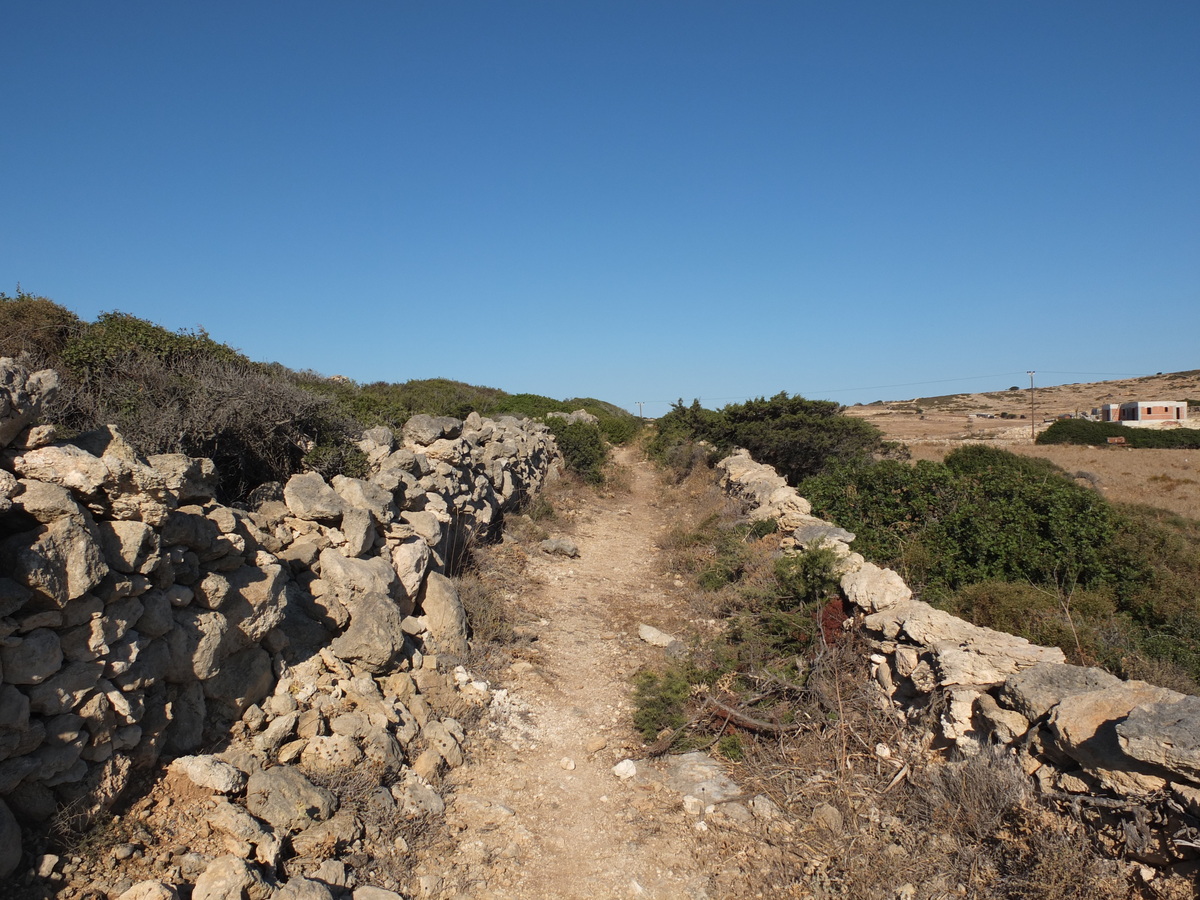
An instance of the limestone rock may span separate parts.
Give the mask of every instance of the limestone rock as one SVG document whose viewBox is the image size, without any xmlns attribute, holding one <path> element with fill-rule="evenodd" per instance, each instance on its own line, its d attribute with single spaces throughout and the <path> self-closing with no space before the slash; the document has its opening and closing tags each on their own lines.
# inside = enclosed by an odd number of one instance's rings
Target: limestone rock
<svg viewBox="0 0 1200 900">
<path fill-rule="evenodd" d="M 302 473 L 291 476 L 284 488 L 284 500 L 293 515 L 300 519 L 312 521 L 339 522 L 346 508 L 346 502 L 316 473 Z"/>
<path fill-rule="evenodd" d="M 1116 729 L 1120 746 L 1130 756 L 1141 761 L 1160 766 L 1200 784 L 1200 697 L 1185 696 L 1175 701 L 1135 707 L 1124 721 L 1118 722 Z"/>
<path fill-rule="evenodd" d="M 157 566 L 159 559 L 159 538 L 155 531 L 143 522 L 130 520 L 126 521 L 100 521 L 96 526 L 105 558 L 110 568 L 118 572 L 129 574 L 133 573 L 148 574 Z"/>
<path fill-rule="evenodd" d="M 388 561 L 380 557 L 374 557 L 370 559 L 350 559 L 333 548 L 326 548 L 320 555 L 321 579 L 341 589 L 358 592 L 391 595 L 398 583 L 396 573 Z"/>
<path fill-rule="evenodd" d="M 889 604 L 880 611 L 866 617 L 864 627 L 883 636 L 887 640 L 904 640 L 932 649 L 940 685 L 988 685 L 1004 681 L 1007 676 L 1040 663 L 1061 663 L 1066 659 L 1061 649 L 1041 647 L 1022 638 L 974 625 L 919 601 L 906 600 Z"/>
<path fill-rule="evenodd" d="M 266 865 L 274 866 L 278 859 L 281 847 L 279 840 L 270 829 L 240 806 L 223 798 L 219 798 L 208 815 L 207 821 L 215 828 L 253 847 L 257 861 Z"/>
<path fill-rule="evenodd" d="M 292 839 L 292 847 L 299 856 L 317 859 L 334 858 L 340 855 L 343 849 L 362 837 L 363 831 L 362 823 L 351 813 L 346 810 L 339 810 L 329 820 L 312 826 Z"/>
<path fill-rule="evenodd" d="M 362 761 L 364 757 L 355 740 L 347 736 L 339 734 L 318 735 L 311 738 L 301 753 L 301 763 L 308 770 L 318 772 L 332 772 L 346 770 L 353 767 Z"/>
<path fill-rule="evenodd" d="M 106 663 L 101 660 L 96 661 L 71 663 L 50 679 L 29 689 L 28 694 L 31 710 L 46 715 L 56 715 L 72 711 L 82 704 L 87 694 L 98 685 Z"/>
<path fill-rule="evenodd" d="M 87 515 L 83 507 L 75 500 L 70 491 L 61 486 L 31 479 L 22 479 L 17 485 L 20 493 L 15 497 L 13 504 L 40 523 L 48 525 L 60 518 L 67 517 L 82 523 L 87 522 Z M 11 477 L 6 471 L 3 476 Z"/>
<path fill-rule="evenodd" d="M 195 784 L 221 794 L 231 794 L 239 791 L 246 785 L 246 775 L 232 765 L 211 755 L 177 757 L 170 765 L 170 770 L 182 773 Z"/>
<path fill-rule="evenodd" d="M 863 610 L 874 613 L 912 599 L 912 591 L 904 582 L 900 575 L 892 570 L 882 568 L 871 563 L 865 563 L 862 567 L 843 576 L 841 586 L 848 599 Z"/>
<path fill-rule="evenodd" d="M 348 507 L 368 511 L 380 525 L 386 526 L 397 518 L 398 511 L 392 494 L 378 485 L 364 480 L 337 475 L 332 480 L 332 487 L 345 502 Z"/>
<path fill-rule="evenodd" d="M 351 507 L 343 514 L 341 530 L 346 540 L 344 551 L 347 557 L 359 557 L 365 554 L 373 548 L 376 536 L 376 531 L 372 514 L 364 509 Z"/>
<path fill-rule="evenodd" d="M 391 554 L 392 564 L 407 597 L 413 598 L 417 596 L 429 567 L 431 556 L 428 544 L 420 537 L 414 536 L 398 543 L 393 549 Z"/>
<path fill-rule="evenodd" d="M 462 421 L 446 416 L 438 417 L 422 414 L 411 417 L 405 424 L 402 430 L 403 437 L 406 442 L 420 446 L 426 446 L 442 438 L 458 438 L 462 431 Z"/>
<path fill-rule="evenodd" d="M 423 510 L 419 511 L 408 511 L 402 514 L 401 519 L 404 523 L 410 525 L 417 534 L 423 538 L 429 547 L 435 548 L 441 543 L 443 531 L 441 522 L 433 512 Z"/>
<path fill-rule="evenodd" d="M 17 581 L 61 608 L 82 596 L 100 583 L 109 570 L 93 530 L 71 519 L 64 518 L 30 532 L 16 535 L 5 541 L 0 552 L 9 574 Z"/>
<path fill-rule="evenodd" d="M 178 502 L 203 502 L 213 498 L 219 485 L 219 477 L 214 464 L 211 459 L 188 457 L 182 453 L 152 455 L 148 459 L 149 464 L 162 475 L 166 486 L 177 498 Z"/>
<path fill-rule="evenodd" d="M 333 895 L 328 885 L 322 882 L 301 877 L 293 877 L 280 887 L 273 896 L 272 900 L 334 900 Z"/>
<path fill-rule="evenodd" d="M 178 892 L 174 886 L 158 881 L 147 880 L 138 883 L 121 894 L 116 900 L 180 900 Z"/>
<path fill-rule="evenodd" d="M 351 618 L 349 628 L 331 643 L 330 648 L 335 656 L 341 659 L 354 662 L 373 674 L 385 674 L 404 650 L 405 636 L 403 628 L 404 612 L 395 602 L 382 593 L 368 593 L 356 598 L 350 607 Z"/>
<path fill-rule="evenodd" d="M 30 373 L 27 368 L 11 358 L 0 358 L 0 448 L 6 447 L 29 425 L 37 418 L 43 405 L 57 393 L 59 382 L 57 373 L 49 368 Z"/>
<path fill-rule="evenodd" d="M 192 891 L 192 900 L 266 900 L 271 894 L 271 889 L 259 873 L 242 859 L 234 856 L 224 856 L 213 860 L 197 880 Z"/>
<path fill-rule="evenodd" d="M 336 810 L 336 800 L 330 792 L 314 785 L 296 768 L 289 766 L 279 766 L 251 774 L 246 790 L 246 807 L 251 813 L 269 823 L 277 830 L 300 832 L 315 822 L 327 820 Z"/>
<path fill-rule="evenodd" d="M 1138 795 L 1162 789 L 1166 785 L 1168 772 L 1160 767 L 1136 759 L 1125 753 L 1120 744 L 1117 727 L 1135 707 L 1152 704 L 1170 704 L 1183 699 L 1184 695 L 1139 681 L 1130 681 L 1075 696 L 1067 703 L 1060 702 L 1051 712 L 1048 724 L 1061 749 L 1099 779 L 1108 788 L 1119 793 Z"/>
<path fill-rule="evenodd" d="M 803 525 L 793 531 L 793 537 L 798 544 L 805 547 L 821 545 L 827 541 L 833 541 L 848 544 L 852 543 L 856 538 L 855 534 L 831 524 L 822 522 Z"/>
<path fill-rule="evenodd" d="M 653 646 L 666 648 L 677 640 L 669 634 L 665 633 L 654 627 L 646 624 L 640 624 L 638 627 L 638 635 L 641 640 Z"/>
<path fill-rule="evenodd" d="M 428 624 L 429 634 L 438 652 L 465 657 L 468 651 L 466 614 L 460 597 L 452 581 L 440 573 L 430 572 L 426 579 L 420 603 Z"/>
<path fill-rule="evenodd" d="M 984 693 L 979 695 L 976 701 L 976 712 L 978 717 L 991 733 L 996 741 L 1003 744 L 1008 744 L 1024 735 L 1028 730 L 1030 724 L 1028 719 L 1015 710 L 1002 708 L 990 694 Z"/>
<path fill-rule="evenodd" d="M 999 699 L 1002 704 L 1020 713 L 1030 721 L 1036 721 L 1045 715 L 1062 700 L 1094 691 L 1116 686 L 1122 683 L 1120 679 L 1102 669 L 1076 666 L 1063 663 L 1046 663 L 1034 666 L 1008 676 L 1000 692 Z"/>
<path fill-rule="evenodd" d="M 166 680 L 182 684 L 195 679 L 205 681 L 218 673 L 223 655 L 223 641 L 230 627 L 225 617 L 218 613 L 190 607 L 173 610 L 176 627 L 166 636 L 171 653 L 170 664 Z"/>
<path fill-rule="evenodd" d="M 232 654 L 221 661 L 219 671 L 203 682 L 204 693 L 210 709 L 231 719 L 239 718 L 250 706 L 264 700 L 274 688 L 274 675 L 272 669 L 270 654 L 260 646 L 254 645 Z"/>
</svg>

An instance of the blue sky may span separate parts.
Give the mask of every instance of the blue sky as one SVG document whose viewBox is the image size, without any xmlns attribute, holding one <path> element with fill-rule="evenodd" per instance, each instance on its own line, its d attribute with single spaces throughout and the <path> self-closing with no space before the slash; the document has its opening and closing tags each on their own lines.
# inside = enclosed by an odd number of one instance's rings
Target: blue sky
<svg viewBox="0 0 1200 900">
<path fill-rule="evenodd" d="M 369 381 L 443 376 L 517 392 L 598 397 L 655 415 L 678 397 L 712 406 L 781 390 L 848 403 L 1022 385 L 1030 368 L 1044 385 L 1200 367 L 1200 4 L 1193 2 L 497 2 L 45 2 L 0 4 L 0 291 L 44 294 L 87 318 L 115 308 L 176 328 L 201 327 L 254 358 Z"/>
</svg>

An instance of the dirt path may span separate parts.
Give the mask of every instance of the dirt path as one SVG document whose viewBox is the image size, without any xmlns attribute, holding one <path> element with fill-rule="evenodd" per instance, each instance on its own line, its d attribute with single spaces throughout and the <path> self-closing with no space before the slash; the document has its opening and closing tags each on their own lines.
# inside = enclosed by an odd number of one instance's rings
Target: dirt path
<svg viewBox="0 0 1200 900">
<path fill-rule="evenodd" d="M 494 702 L 489 736 L 477 741 L 469 763 L 452 774 L 453 796 L 447 810 L 448 824 L 458 833 L 451 871 L 442 875 L 443 889 L 455 883 L 462 896 L 474 898 L 701 898 L 736 895 L 731 890 L 712 890 L 719 877 L 719 836 L 693 812 L 684 812 L 681 794 L 659 783 L 679 762 L 640 763 L 637 777 L 623 781 L 613 773 L 614 764 L 639 754 L 643 744 L 630 725 L 630 674 L 663 651 L 638 640 L 639 622 L 668 631 L 682 627 L 684 610 L 655 566 L 656 540 L 668 525 L 669 512 L 656 504 L 657 484 L 650 466 L 626 450 L 619 459 L 630 473 L 631 491 L 590 503 L 571 534 L 581 553 L 577 560 L 535 553 L 529 563 L 532 586 L 520 605 L 539 619 L 538 636 L 527 659 L 517 660 L 505 676 L 509 693 Z M 439 887 L 426 881 L 433 896 Z"/>
</svg>

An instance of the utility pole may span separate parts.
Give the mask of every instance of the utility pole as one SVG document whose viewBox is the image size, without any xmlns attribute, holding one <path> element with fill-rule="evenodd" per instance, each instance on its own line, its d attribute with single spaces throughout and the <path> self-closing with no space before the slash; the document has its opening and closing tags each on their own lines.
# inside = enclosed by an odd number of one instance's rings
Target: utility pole
<svg viewBox="0 0 1200 900">
<path fill-rule="evenodd" d="M 1031 370 L 1026 371 L 1030 378 L 1030 395 L 1031 411 L 1030 415 L 1031 421 L 1031 441 L 1036 441 L 1036 435 L 1035 403 L 1034 380 L 1035 371 Z"/>
<path fill-rule="evenodd" d="M 639 408 L 639 416 L 640 424 L 644 427 L 643 405 L 644 401 L 636 401 Z"/>
</svg>

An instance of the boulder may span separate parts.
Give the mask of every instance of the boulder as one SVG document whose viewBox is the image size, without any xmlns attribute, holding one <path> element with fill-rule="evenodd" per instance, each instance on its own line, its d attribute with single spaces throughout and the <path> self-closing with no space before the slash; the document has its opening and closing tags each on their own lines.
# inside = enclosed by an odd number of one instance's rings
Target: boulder
<svg viewBox="0 0 1200 900">
<path fill-rule="evenodd" d="M 15 535 L 0 545 L 0 554 L 11 577 L 60 608 L 80 597 L 99 584 L 109 570 L 94 531 L 75 520 L 64 518 L 30 532 Z"/>
<path fill-rule="evenodd" d="M 1116 725 L 1119 745 L 1130 756 L 1140 761 L 1160 766 L 1200 784 L 1200 697 L 1185 696 L 1171 702 L 1138 706 L 1131 710 L 1127 718 Z"/>
<path fill-rule="evenodd" d="M 73 662 L 51 678 L 30 688 L 27 693 L 32 711 L 48 716 L 71 712 L 80 706 L 86 697 L 98 684 L 105 668 L 104 660 Z"/>
<path fill-rule="evenodd" d="M 317 472 L 294 474 L 284 486 L 284 500 L 294 516 L 300 519 L 334 523 L 339 522 L 346 508 L 346 503 L 324 480 Z"/>
<path fill-rule="evenodd" d="M 391 596 L 398 585 L 396 573 L 388 561 L 380 557 L 374 557 L 370 559 L 349 559 L 334 548 L 327 548 L 320 553 L 321 580 L 345 591 L 364 593 L 377 593 Z"/>
<path fill-rule="evenodd" d="M 346 541 L 343 550 L 347 557 L 360 557 L 372 550 L 375 542 L 376 532 L 372 513 L 364 509 L 351 507 L 343 515 L 341 529 Z"/>
<path fill-rule="evenodd" d="M 1003 682 L 1007 676 L 1040 663 L 1063 663 L 1066 657 L 1059 648 L 1047 648 L 1033 644 L 1026 639 L 974 625 L 920 601 L 899 600 L 885 606 L 882 610 L 866 617 L 864 627 L 888 640 L 906 640 L 932 650 L 939 683 L 943 685 L 984 686 Z"/>
<path fill-rule="evenodd" d="M 414 536 L 401 541 L 393 547 L 391 555 L 392 566 L 399 579 L 407 597 L 416 597 L 428 570 L 431 559 L 431 553 L 428 545 L 422 537 Z"/>
<path fill-rule="evenodd" d="M 223 798 L 218 798 L 207 816 L 207 822 L 214 828 L 238 840 L 254 847 L 256 860 L 266 865 L 274 866 L 278 859 L 281 847 L 280 842 L 266 825 L 245 811 L 242 807 Z M 239 771 L 244 785 L 246 776 Z"/>
<path fill-rule="evenodd" d="M 814 523 L 803 525 L 793 531 L 793 538 L 802 547 L 819 546 L 828 541 L 832 541 L 850 544 L 855 540 L 856 534 L 828 523 Z"/>
<path fill-rule="evenodd" d="M 421 510 L 402 513 L 401 520 L 411 526 L 416 533 L 423 538 L 429 547 L 436 548 L 441 541 L 443 532 L 442 523 L 433 512 Z"/>
<path fill-rule="evenodd" d="M 364 755 L 353 738 L 339 734 L 313 736 L 301 752 L 301 764 L 309 771 L 329 773 L 348 770 L 362 762 Z"/>
<path fill-rule="evenodd" d="M 231 572 L 226 576 L 229 587 L 229 593 L 221 610 L 232 627 L 236 628 L 239 637 L 231 646 L 242 647 L 259 643 L 269 632 L 283 621 L 287 580 L 283 568 L 275 563 L 261 566 L 244 566 Z"/>
<path fill-rule="evenodd" d="M 121 894 L 116 900 L 180 900 L 179 893 L 175 887 L 160 881 L 147 880 L 138 883 Z"/>
<path fill-rule="evenodd" d="M 102 460 L 81 447 L 67 444 L 57 444 L 15 454 L 12 459 L 13 469 L 20 477 L 59 485 L 69 490 L 76 496 L 88 501 L 103 497 L 105 487 L 112 484 L 113 476 L 108 467 Z"/>
<path fill-rule="evenodd" d="M 272 691 L 275 683 L 270 654 L 260 646 L 254 645 L 232 654 L 221 661 L 218 672 L 203 682 L 203 688 L 209 709 L 224 717 L 231 719 L 239 718 L 246 709 L 266 698 Z"/>
<path fill-rule="evenodd" d="M 385 674 L 404 651 L 405 635 L 402 625 L 406 612 L 383 593 L 373 592 L 356 597 L 349 607 L 351 619 L 348 629 L 331 643 L 330 649 L 337 658 L 352 662 L 375 674 Z"/>
<path fill-rule="evenodd" d="M 170 546 L 177 545 L 186 547 L 201 554 L 208 554 L 220 536 L 216 523 L 204 515 L 198 506 L 170 511 L 161 531 L 161 540 L 164 545 Z"/>
<path fill-rule="evenodd" d="M 551 555 L 558 555 L 570 558 L 578 558 L 580 554 L 578 547 L 574 542 L 566 538 L 552 538 L 544 540 L 539 543 L 539 548 L 544 552 Z"/>
<path fill-rule="evenodd" d="M 277 766 L 251 774 L 246 791 L 246 807 L 251 813 L 269 823 L 278 831 L 299 832 L 318 821 L 327 820 L 337 809 L 336 799 L 329 791 L 313 784 L 296 768 L 289 766 Z"/>
<path fill-rule="evenodd" d="M 272 900 L 334 900 L 332 892 L 328 885 L 322 882 L 301 877 L 293 877 L 275 891 Z"/>
<path fill-rule="evenodd" d="M 385 526 L 394 521 L 398 513 L 392 494 L 378 485 L 364 480 L 338 475 L 332 479 L 332 488 L 345 502 L 348 507 L 370 512 L 378 523 Z"/>
<path fill-rule="evenodd" d="M 166 636 L 171 653 L 171 662 L 166 677 L 169 682 L 184 683 L 197 679 L 202 681 L 212 677 L 219 671 L 220 661 L 223 657 L 222 644 L 226 633 L 230 627 L 225 617 L 218 613 L 192 607 L 184 607 L 173 611 L 176 627 Z"/>
<path fill-rule="evenodd" d="M 406 442 L 420 446 L 426 446 L 442 438 L 456 438 L 460 436 L 462 431 L 462 421 L 446 416 L 436 417 L 425 414 L 420 414 L 410 418 L 403 427 L 402 432 L 403 437 Z"/>
</svg>

